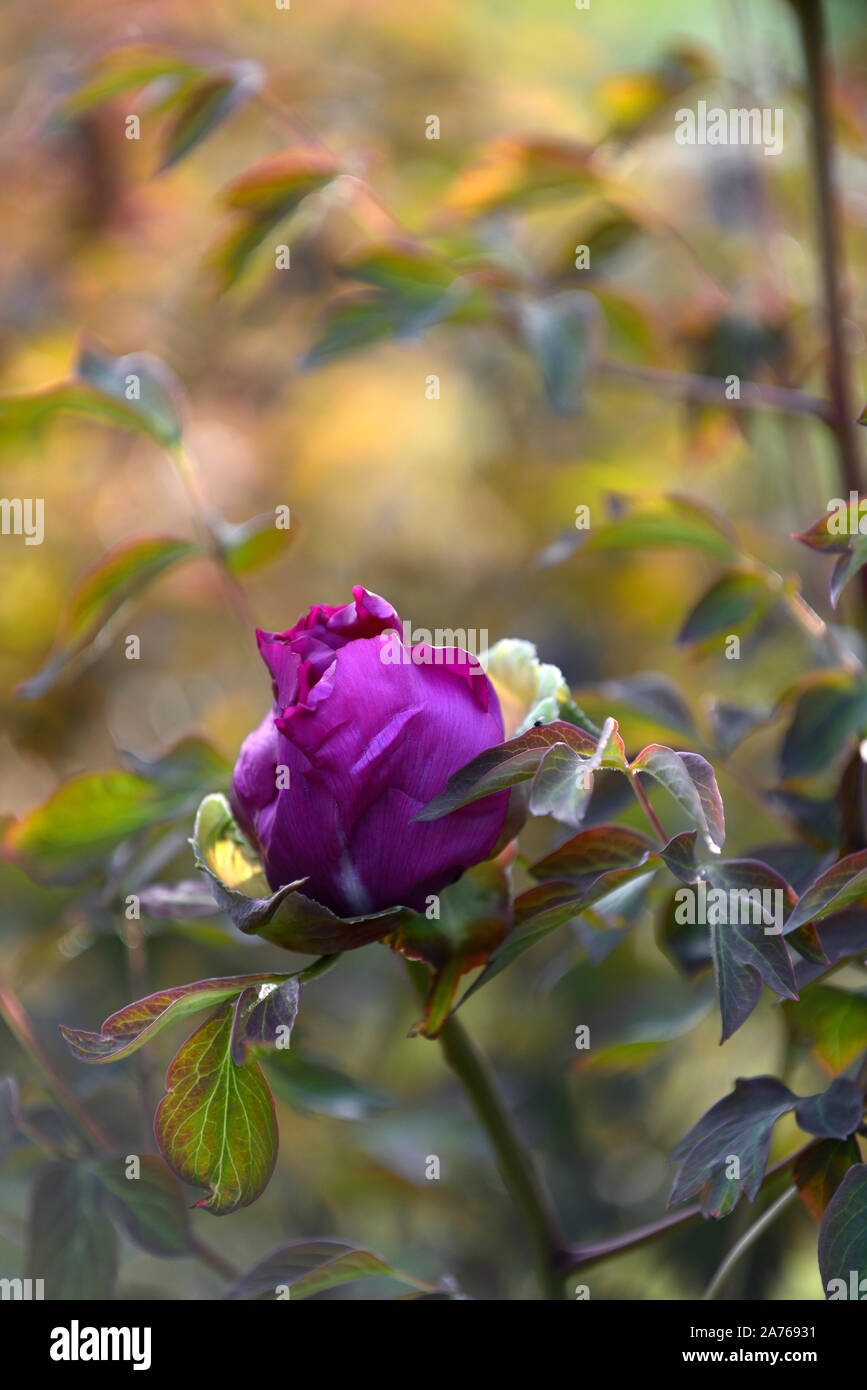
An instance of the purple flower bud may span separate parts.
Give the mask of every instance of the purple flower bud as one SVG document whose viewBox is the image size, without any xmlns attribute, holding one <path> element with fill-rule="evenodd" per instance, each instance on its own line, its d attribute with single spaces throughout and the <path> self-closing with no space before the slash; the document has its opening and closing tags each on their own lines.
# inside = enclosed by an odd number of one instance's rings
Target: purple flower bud
<svg viewBox="0 0 867 1390">
<path fill-rule="evenodd" d="M 482 751 L 503 741 L 503 724 L 496 692 L 476 659 L 460 650 L 401 645 L 399 617 L 384 599 L 356 585 L 353 602 L 338 608 L 316 605 L 287 633 L 257 632 L 260 650 L 272 676 L 274 708 L 243 744 L 234 773 L 230 797 L 237 820 L 259 852 L 272 889 L 306 876 L 303 892 L 342 916 L 369 914 L 399 904 L 423 911 L 428 898 L 492 853 L 505 823 L 509 792 L 496 793 L 433 823 L 412 823 L 417 812 L 443 790 L 449 777 Z"/>
</svg>

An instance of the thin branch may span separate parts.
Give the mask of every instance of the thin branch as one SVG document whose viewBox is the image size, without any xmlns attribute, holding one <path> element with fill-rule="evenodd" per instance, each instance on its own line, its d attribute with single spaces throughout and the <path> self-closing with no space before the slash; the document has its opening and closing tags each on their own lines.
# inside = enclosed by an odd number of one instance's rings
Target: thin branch
<svg viewBox="0 0 867 1390">
<path fill-rule="evenodd" d="M 595 369 L 608 376 L 633 381 L 650 389 L 679 399 L 738 409 L 775 412 L 816 418 L 830 425 L 833 420 L 831 403 L 794 388 L 741 381 L 739 399 L 729 399 L 725 393 L 725 379 L 602 359 Z"/>
<path fill-rule="evenodd" d="M 676 1212 L 668 1214 L 654 1222 L 610 1239 L 574 1247 L 565 1253 L 560 1267 L 564 1275 L 576 1272 L 592 1264 L 599 1263 L 620 1254 L 637 1249 L 656 1240 L 671 1230 L 685 1226 L 703 1215 L 701 1205 L 697 1203 Z M 782 1173 L 786 1172 L 811 1145 L 812 1140 L 768 1169 L 763 1180 L 763 1187 Z"/>
<path fill-rule="evenodd" d="M 797 1187 L 791 1186 L 776 1201 L 771 1204 L 757 1221 L 753 1223 L 727 1254 L 712 1278 L 703 1296 L 704 1301 L 714 1300 L 734 1267 L 797 1194 Z"/>
</svg>

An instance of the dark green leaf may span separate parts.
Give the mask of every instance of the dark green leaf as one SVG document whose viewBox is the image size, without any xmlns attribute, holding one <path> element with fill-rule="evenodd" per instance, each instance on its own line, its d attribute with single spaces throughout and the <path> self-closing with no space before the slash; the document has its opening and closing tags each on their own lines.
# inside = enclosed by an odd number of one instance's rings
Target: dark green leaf
<svg viewBox="0 0 867 1390">
<path fill-rule="evenodd" d="M 393 1098 L 385 1092 L 356 1081 L 323 1061 L 291 1051 L 275 1053 L 268 1059 L 265 1069 L 270 1086 L 276 1095 L 296 1110 L 321 1114 L 345 1120 L 358 1121 L 367 1119 L 394 1104 Z"/>
<path fill-rule="evenodd" d="M 823 1093 L 800 1100 L 795 1109 L 795 1117 L 800 1127 L 807 1132 L 819 1137 L 843 1140 L 854 1134 L 861 1122 L 865 1106 L 863 1092 L 853 1079 L 843 1076 L 837 1076 Z"/>
<path fill-rule="evenodd" d="M 867 849 L 846 856 L 817 878 L 803 894 L 793 912 L 789 924 L 791 929 L 812 922 L 818 922 L 867 896 Z"/>
<path fill-rule="evenodd" d="M 681 1161 L 669 1201 L 670 1206 L 701 1193 L 702 1210 L 706 1216 L 718 1217 L 730 1213 L 743 1192 L 751 1202 L 758 1192 L 765 1172 L 773 1127 L 779 1117 L 794 1107 L 797 1099 L 784 1084 L 771 1075 L 736 1080 L 734 1091 L 713 1106 L 674 1149 L 672 1157 Z M 738 1172 L 738 1176 L 727 1176 L 727 1169 Z"/>
<path fill-rule="evenodd" d="M 95 1160 L 91 1166 L 108 1198 L 110 1210 L 128 1237 L 141 1248 L 159 1257 L 179 1256 L 190 1252 L 191 1244 L 188 1210 L 181 1187 L 162 1161 L 154 1155 L 144 1155 L 137 1159 L 140 1174 L 136 1177 L 127 1176 L 130 1166 L 127 1158 L 111 1157 Z"/>
<path fill-rule="evenodd" d="M 812 776 L 823 771 L 835 762 L 863 731 L 867 722 L 867 688 L 862 677 L 841 671 L 829 671 L 811 674 L 794 693 L 794 713 L 783 742 L 780 758 L 783 778 Z"/>
<path fill-rule="evenodd" d="M 674 751 L 661 745 L 653 744 L 645 748 L 631 763 L 632 773 L 645 773 L 661 784 L 687 813 L 692 824 L 699 830 L 712 854 L 719 854 L 725 838 L 725 826 L 723 806 L 712 766 L 698 754 Z"/>
<path fill-rule="evenodd" d="M 718 578 L 704 594 L 685 620 L 677 639 L 680 645 L 690 645 L 705 642 L 712 638 L 736 633 L 741 634 L 758 621 L 768 610 L 777 596 L 765 576 L 747 571 L 730 570 Z"/>
<path fill-rule="evenodd" d="M 867 1164 L 861 1163 L 850 1168 L 828 1205 L 821 1223 L 818 1247 L 819 1265 L 824 1289 L 829 1300 L 852 1298 L 861 1300 L 867 1292 Z"/>
<path fill-rule="evenodd" d="M 113 1225 L 100 1206 L 100 1185 L 95 1175 L 84 1165 L 73 1166 L 65 1163 L 53 1163 L 41 1172 L 32 1190 L 25 1277 L 44 1280 L 45 1298 L 58 1301 L 105 1300 L 111 1297 L 117 1270 L 117 1240 Z"/>
</svg>

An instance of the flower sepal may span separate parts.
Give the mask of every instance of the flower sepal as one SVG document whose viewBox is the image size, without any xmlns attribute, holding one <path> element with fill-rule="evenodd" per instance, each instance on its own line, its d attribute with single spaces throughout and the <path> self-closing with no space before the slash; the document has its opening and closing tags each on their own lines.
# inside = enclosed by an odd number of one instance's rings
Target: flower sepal
<svg viewBox="0 0 867 1390">
<path fill-rule="evenodd" d="M 246 935 L 254 934 L 284 949 L 309 954 L 335 954 L 367 945 L 392 933 L 418 914 L 405 907 L 394 907 L 368 915 L 341 917 L 299 891 L 307 879 L 298 879 L 271 892 L 257 855 L 239 827 L 226 797 L 221 794 L 210 794 L 200 803 L 191 842 L 198 869 L 204 874 L 218 907 L 227 912 L 235 926 Z"/>
</svg>

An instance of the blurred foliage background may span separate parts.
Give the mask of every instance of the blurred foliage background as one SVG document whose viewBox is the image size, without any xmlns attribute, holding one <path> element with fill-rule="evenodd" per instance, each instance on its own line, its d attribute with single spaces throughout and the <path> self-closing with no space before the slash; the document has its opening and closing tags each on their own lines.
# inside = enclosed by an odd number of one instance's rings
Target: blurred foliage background
<svg viewBox="0 0 867 1390">
<path fill-rule="evenodd" d="M 737 661 L 675 643 L 684 616 L 719 568 L 698 550 L 553 553 L 583 504 L 601 521 L 612 495 L 677 492 L 708 502 L 735 523 L 744 547 L 781 572 L 797 571 L 811 603 L 827 617 L 826 564 L 792 540 L 841 493 L 830 434 L 817 419 L 706 406 L 639 378 L 650 367 L 823 391 L 824 343 L 802 70 L 793 18 L 782 0 L 619 0 L 582 12 L 556 0 L 529 4 L 322 0 L 283 12 L 259 3 L 58 3 L 50 7 L 4 6 L 1 14 L 0 389 L 26 392 L 69 374 L 82 334 L 113 354 L 152 352 L 176 374 L 187 396 L 186 439 L 208 501 L 233 523 L 289 505 L 292 544 L 243 580 L 256 624 L 282 631 L 313 602 L 345 603 L 355 582 L 386 595 L 412 624 L 531 638 L 593 714 L 617 714 L 629 750 L 656 738 L 702 752 L 708 696 L 766 706 L 814 660 L 803 635 L 772 613 Z M 179 476 L 151 439 L 64 416 L 39 432 L 3 431 L 3 495 L 45 498 L 45 544 L 0 540 L 1 812 L 20 817 L 74 773 L 118 767 L 121 749 L 147 759 L 190 732 L 206 737 L 229 762 L 270 699 L 265 671 L 212 563 L 197 559 L 153 583 L 97 653 L 38 699 L 17 692 L 47 658 L 68 593 L 104 550 L 141 531 L 193 538 L 195 525 Z M 723 1050 L 707 979 L 687 980 L 654 943 L 658 901 L 638 899 L 607 934 L 576 922 L 475 996 L 462 1018 L 492 1060 L 574 1240 L 602 1238 L 656 1218 L 665 1208 L 673 1143 L 739 1075 L 782 1069 L 801 1092 L 825 1083 L 812 1056 L 792 1053 L 783 1012 L 770 997 Z M 528 1255 L 482 1136 L 433 1043 L 405 1037 L 417 1011 L 396 958 L 376 945 L 349 955 L 305 992 L 292 1050 L 337 1069 L 278 1099 L 282 1146 L 276 1175 L 260 1202 L 218 1224 L 194 1212 L 196 1230 L 235 1265 L 252 1264 L 276 1244 L 316 1235 L 348 1240 L 424 1277 L 450 1272 L 472 1297 L 533 1297 Z M 151 1146 L 137 1091 L 158 1097 L 174 1036 L 160 1037 L 145 1062 L 87 1071 L 63 1055 L 56 1023 L 92 1027 L 130 997 L 195 978 L 284 967 L 285 955 L 214 922 L 124 921 L 122 913 L 69 886 L 37 883 L 9 861 L 0 867 L 3 947 L 46 1052 L 129 1153 Z M 592 350 L 640 372 L 587 371 L 580 400 L 552 401 L 525 342 L 489 322 L 447 323 L 304 367 L 347 263 L 370 247 L 410 236 L 469 267 L 480 258 L 532 292 L 589 291 L 601 309 Z M 47 117 L 104 48 L 145 43 L 212 63 L 259 62 L 266 84 L 179 162 L 157 174 L 166 122 L 124 93 L 45 133 Z M 272 235 L 231 290 L 214 290 L 208 259 L 227 222 L 218 191 L 261 159 L 304 140 L 309 128 L 377 192 L 344 200 L 296 238 L 290 271 L 275 270 Z M 834 111 L 851 292 L 845 333 L 861 406 L 867 250 L 867 28 L 861 3 L 829 4 L 837 80 Z M 491 140 L 530 136 L 596 148 L 628 193 L 629 216 L 591 184 L 465 216 L 459 177 Z M 586 1274 L 593 1298 L 695 1298 L 748 1216 L 743 1204 L 729 1222 L 701 1223 Z M 743 1298 L 821 1297 L 813 1223 L 800 1204 L 769 1232 L 729 1288 Z M 697 101 L 784 108 L 786 146 L 777 159 L 755 148 L 682 148 L 673 141 L 673 110 Z M 786 836 L 743 781 L 774 782 L 781 727 L 771 722 L 719 773 L 733 854 Z M 119 1297 L 213 1298 L 220 1277 L 190 1259 L 160 1260 L 126 1246 Z M 17 1142 L 0 1176 L 0 1269 L 19 1268 L 37 1148 Z M 678 683 L 695 724 L 660 722 L 608 685 L 652 668 Z M 1 1068 L 18 1074 L 24 1103 L 48 1114 L 49 1094 L 4 1031 Z M 181 832 L 162 876 L 190 876 L 192 864 Z M 790 1116 L 776 1128 L 772 1160 L 798 1142 Z M 544 852 L 559 830 L 535 824 L 527 853 Z M 579 1022 L 594 1031 L 590 1059 L 573 1048 Z M 125 139 L 124 118 L 141 109 L 141 140 Z M 378 1296 L 370 1280 L 330 1296 Z M 125 660 L 123 638 L 140 636 L 141 660 Z M 579 243 L 591 245 L 591 269 L 573 267 Z M 429 1154 L 442 1160 L 440 1181 L 424 1178 Z M 440 117 L 440 140 L 424 138 L 429 114 Z M 425 398 L 429 375 L 440 377 L 440 399 Z"/>
</svg>

